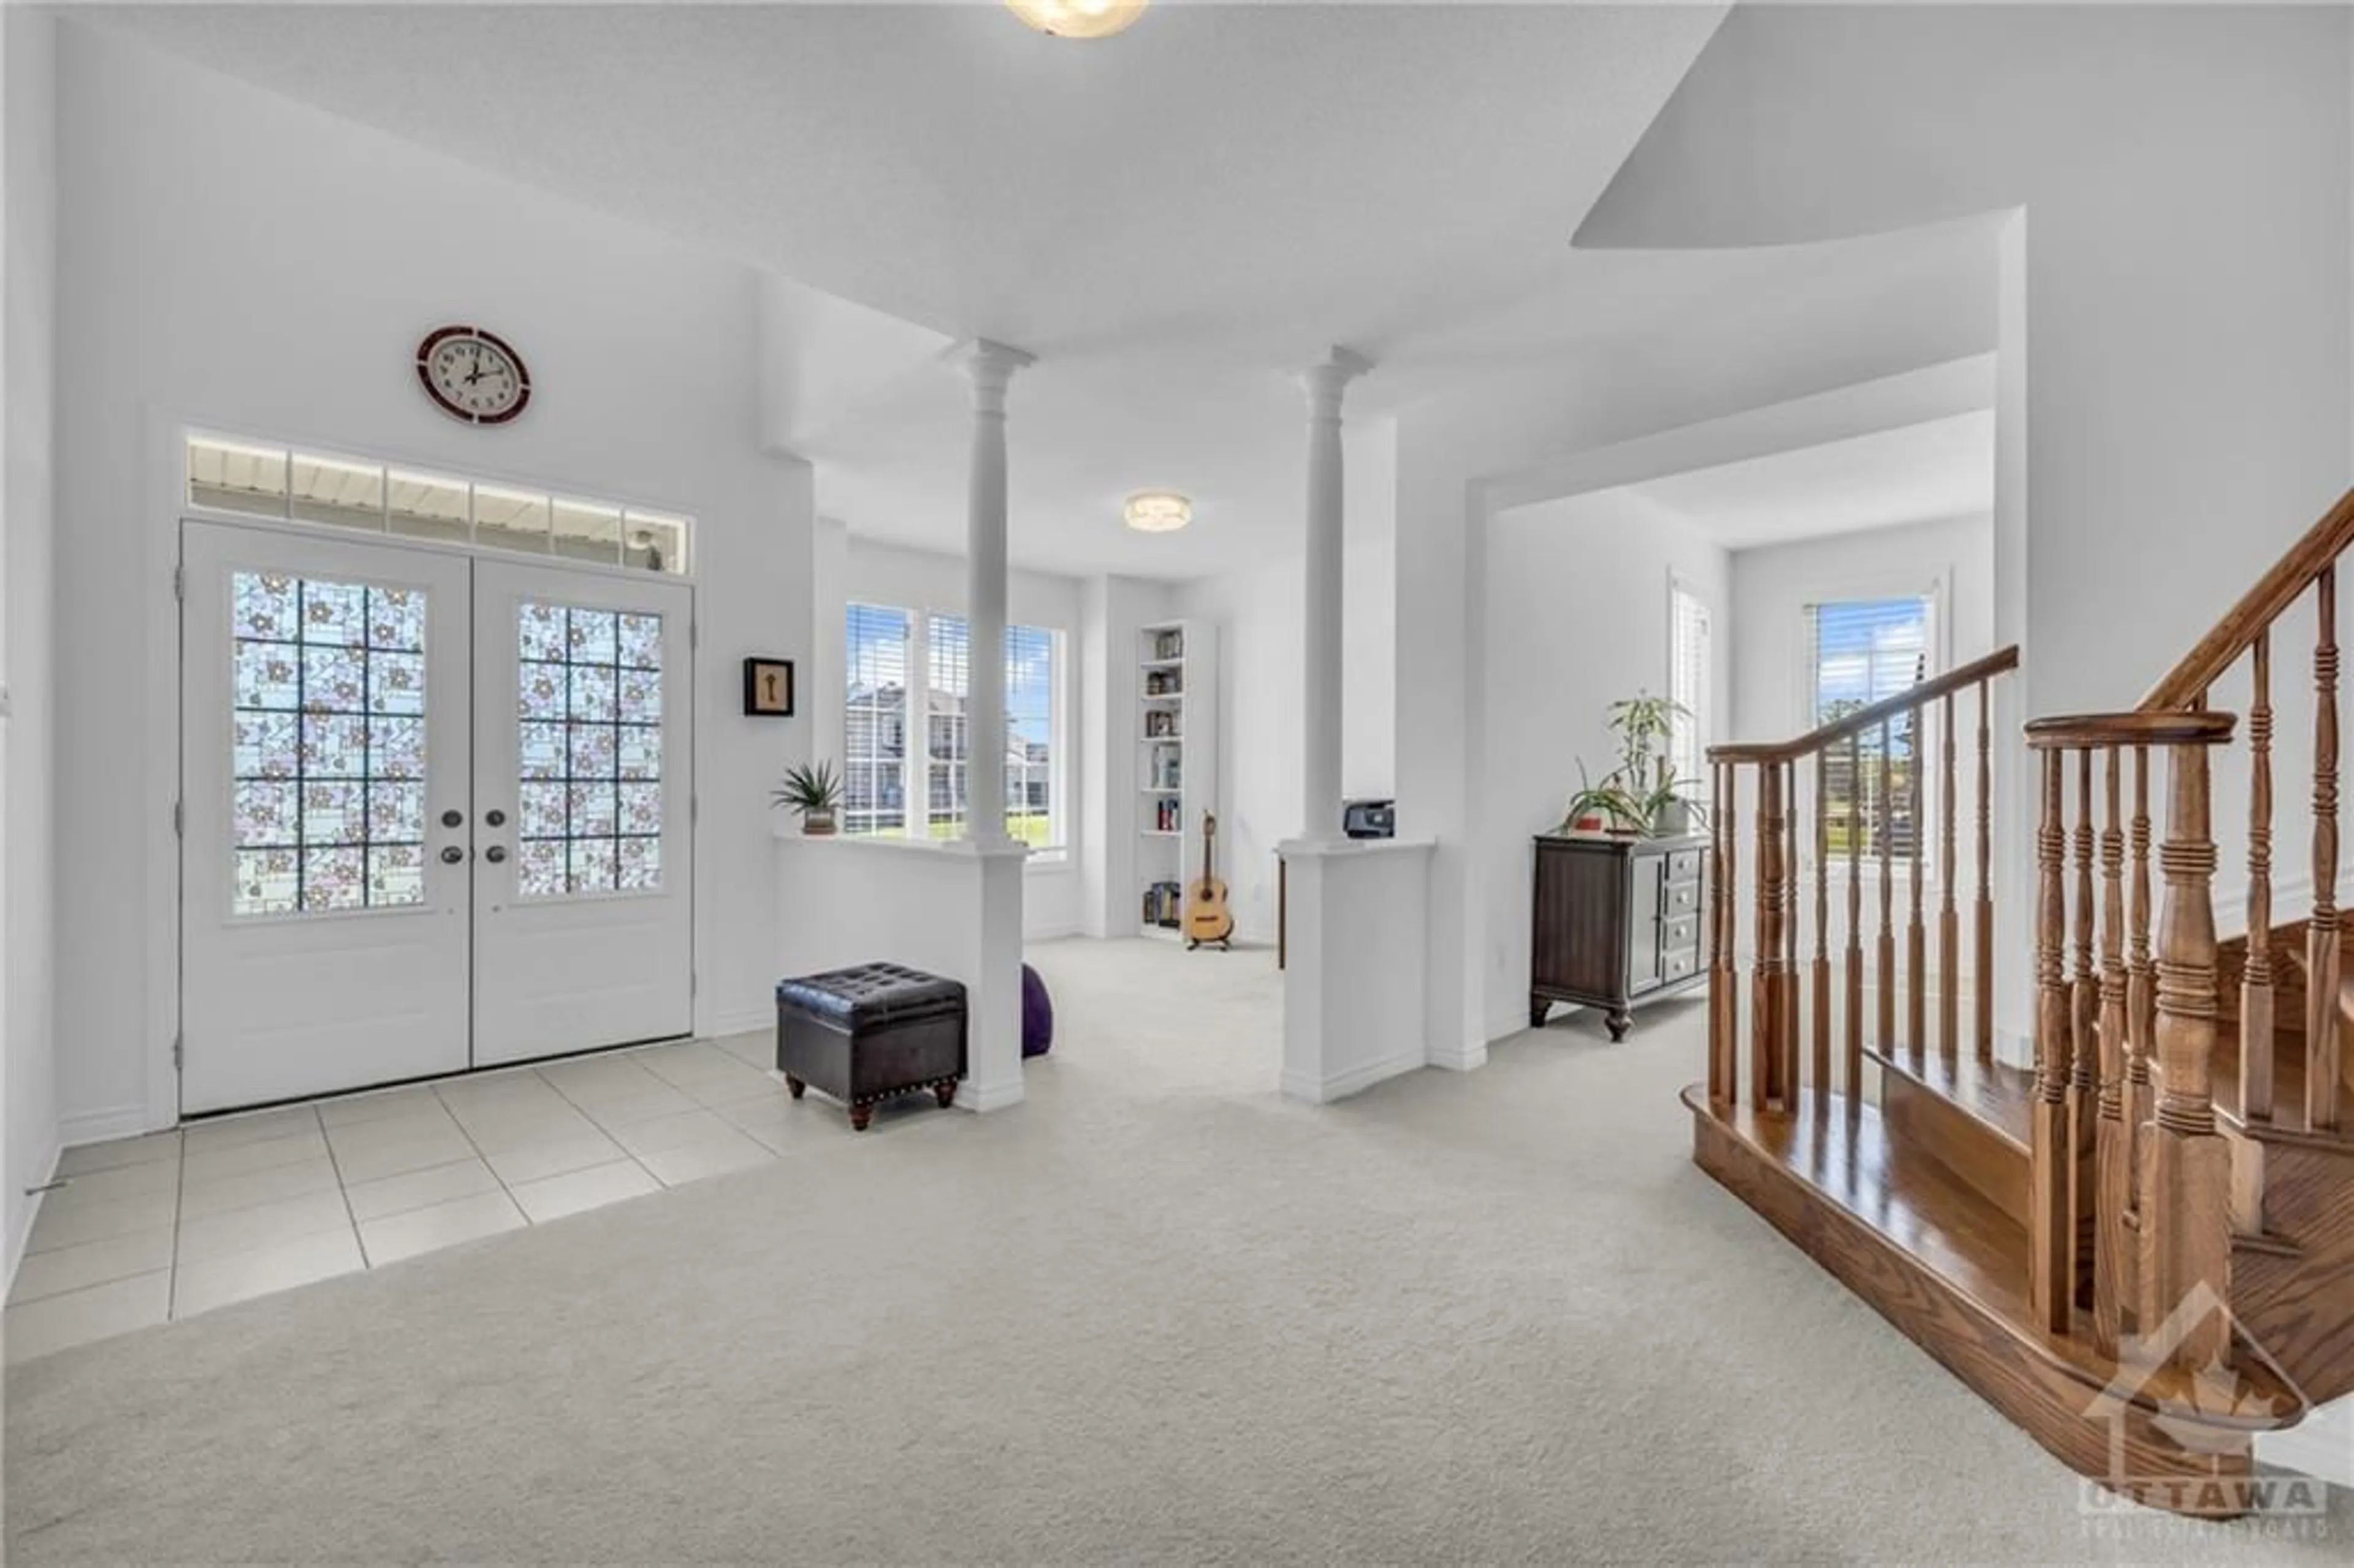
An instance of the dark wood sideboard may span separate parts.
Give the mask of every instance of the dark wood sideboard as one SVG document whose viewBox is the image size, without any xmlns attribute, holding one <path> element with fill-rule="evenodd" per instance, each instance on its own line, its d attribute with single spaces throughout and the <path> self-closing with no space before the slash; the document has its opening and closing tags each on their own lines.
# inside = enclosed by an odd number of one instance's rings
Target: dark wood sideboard
<svg viewBox="0 0 2354 1568">
<path fill-rule="evenodd" d="M 1544 834 L 1535 838 L 1530 1027 L 1543 1027 L 1551 1004 L 1557 1001 L 1602 1008 L 1613 1041 L 1624 1040 L 1634 1007 L 1691 991 L 1705 982 L 1701 947 L 1708 842 L 1705 834 L 1654 838 Z"/>
</svg>

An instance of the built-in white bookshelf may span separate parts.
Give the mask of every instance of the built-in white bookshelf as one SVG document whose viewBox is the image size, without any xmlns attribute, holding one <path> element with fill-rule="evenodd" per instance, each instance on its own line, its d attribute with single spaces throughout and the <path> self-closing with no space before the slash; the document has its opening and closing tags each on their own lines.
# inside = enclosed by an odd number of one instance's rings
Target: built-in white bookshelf
<svg viewBox="0 0 2354 1568">
<path fill-rule="evenodd" d="M 1182 920 L 1182 888 L 1201 873 L 1204 818 L 1216 808 L 1216 752 L 1217 634 L 1215 626 L 1194 620 L 1149 625 L 1139 630 L 1132 699 L 1136 705 L 1136 905 L 1141 927 L 1149 935 L 1175 936 Z"/>
</svg>

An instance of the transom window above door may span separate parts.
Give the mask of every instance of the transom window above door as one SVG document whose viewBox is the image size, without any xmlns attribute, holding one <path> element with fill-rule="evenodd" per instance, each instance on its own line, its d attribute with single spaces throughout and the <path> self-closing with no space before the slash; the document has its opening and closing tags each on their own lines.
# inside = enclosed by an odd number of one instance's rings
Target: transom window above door
<svg viewBox="0 0 2354 1568">
<path fill-rule="evenodd" d="M 681 576 L 691 571 L 692 519 L 602 500 L 569 497 L 511 484 L 249 440 L 192 433 L 186 441 L 186 494 L 190 505 L 225 513 Z"/>
</svg>

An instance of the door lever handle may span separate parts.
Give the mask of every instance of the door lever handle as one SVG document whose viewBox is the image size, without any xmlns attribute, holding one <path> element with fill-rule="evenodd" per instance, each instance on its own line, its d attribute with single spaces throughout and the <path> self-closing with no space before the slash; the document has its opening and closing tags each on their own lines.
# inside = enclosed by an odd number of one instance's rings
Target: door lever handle
<svg viewBox="0 0 2354 1568">
<path fill-rule="evenodd" d="M 493 863 L 504 863 L 508 856 L 504 846 L 494 844 L 486 849 L 483 853 L 485 859 Z"/>
</svg>

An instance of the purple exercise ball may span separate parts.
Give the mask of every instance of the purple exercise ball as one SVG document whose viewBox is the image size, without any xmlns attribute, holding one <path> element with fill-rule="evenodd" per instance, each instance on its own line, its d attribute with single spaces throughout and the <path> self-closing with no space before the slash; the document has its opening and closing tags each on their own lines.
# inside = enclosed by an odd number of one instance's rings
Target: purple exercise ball
<svg viewBox="0 0 2354 1568">
<path fill-rule="evenodd" d="M 1051 1000 L 1042 979 L 1026 962 L 1023 967 L 1023 1056 L 1026 1058 L 1046 1054 L 1052 1046 L 1054 1020 Z"/>
</svg>

